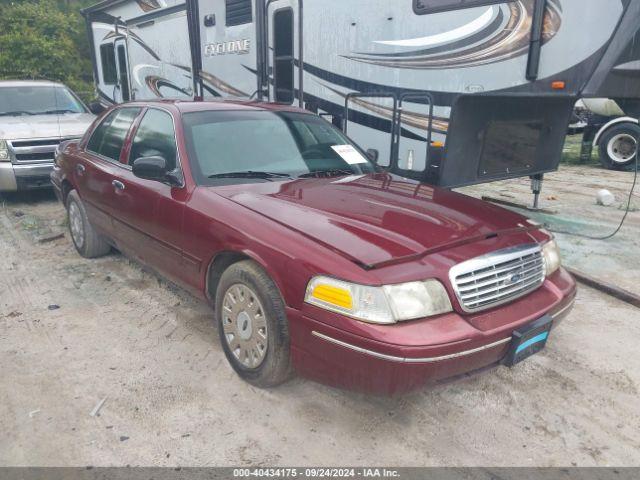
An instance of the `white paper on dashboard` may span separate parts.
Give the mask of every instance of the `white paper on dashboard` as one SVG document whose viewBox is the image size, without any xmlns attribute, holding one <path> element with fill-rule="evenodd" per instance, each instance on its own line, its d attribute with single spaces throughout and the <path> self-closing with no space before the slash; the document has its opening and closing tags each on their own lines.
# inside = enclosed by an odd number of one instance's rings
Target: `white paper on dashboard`
<svg viewBox="0 0 640 480">
<path fill-rule="evenodd" d="M 353 182 L 360 179 L 365 177 L 365 175 L 351 175 L 353 176 L 349 176 L 341 178 L 331 183 L 336 184 L 343 184 Z"/>
<path fill-rule="evenodd" d="M 358 152 L 353 146 L 349 145 L 336 145 L 331 147 L 336 153 L 350 165 L 368 163 L 367 159 Z"/>
</svg>

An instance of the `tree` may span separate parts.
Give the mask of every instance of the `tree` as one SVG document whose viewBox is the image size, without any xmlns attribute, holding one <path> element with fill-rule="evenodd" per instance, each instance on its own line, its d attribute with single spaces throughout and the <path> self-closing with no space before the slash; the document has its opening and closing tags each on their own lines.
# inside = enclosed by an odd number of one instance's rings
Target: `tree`
<svg viewBox="0 0 640 480">
<path fill-rule="evenodd" d="M 0 0 L 0 78 L 27 79 L 44 78 L 59 81 L 66 84 L 87 100 L 93 97 L 93 87 L 92 68 L 85 24 L 80 12 L 81 8 L 93 3 L 91 0 L 44 0 L 10 1 Z"/>
</svg>

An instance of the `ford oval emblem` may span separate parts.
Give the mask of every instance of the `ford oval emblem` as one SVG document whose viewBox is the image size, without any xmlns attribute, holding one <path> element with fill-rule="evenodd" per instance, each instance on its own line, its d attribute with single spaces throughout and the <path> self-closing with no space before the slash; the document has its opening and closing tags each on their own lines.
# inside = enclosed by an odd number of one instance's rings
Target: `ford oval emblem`
<svg viewBox="0 0 640 480">
<path fill-rule="evenodd" d="M 509 279 L 508 283 L 511 285 L 518 283 L 522 278 L 522 275 L 518 273 L 516 274 L 515 274 Z"/>
</svg>

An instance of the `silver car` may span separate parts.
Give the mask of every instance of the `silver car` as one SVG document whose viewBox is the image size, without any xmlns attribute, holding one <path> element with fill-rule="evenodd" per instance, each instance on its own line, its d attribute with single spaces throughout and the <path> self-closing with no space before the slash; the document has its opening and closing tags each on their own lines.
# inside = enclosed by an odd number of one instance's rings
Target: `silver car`
<svg viewBox="0 0 640 480">
<path fill-rule="evenodd" d="M 0 192 L 24 190 L 50 186 L 49 175 L 53 167 L 55 150 L 62 141 L 80 138 L 91 124 L 95 117 L 75 94 L 62 84 L 46 81 L 0 81 Z"/>
</svg>

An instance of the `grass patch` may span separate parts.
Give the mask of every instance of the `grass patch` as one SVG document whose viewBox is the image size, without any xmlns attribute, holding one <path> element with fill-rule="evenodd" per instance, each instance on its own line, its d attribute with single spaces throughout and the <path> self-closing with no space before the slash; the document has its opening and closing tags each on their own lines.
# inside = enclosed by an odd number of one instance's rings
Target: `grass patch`
<svg viewBox="0 0 640 480">
<path fill-rule="evenodd" d="M 576 135 L 568 135 L 566 138 L 561 161 L 562 164 L 573 165 L 592 165 L 596 166 L 600 165 L 598 155 L 598 149 L 594 148 L 592 152 L 591 157 L 588 162 L 581 162 L 580 156 L 582 145 L 582 134 Z"/>
</svg>

